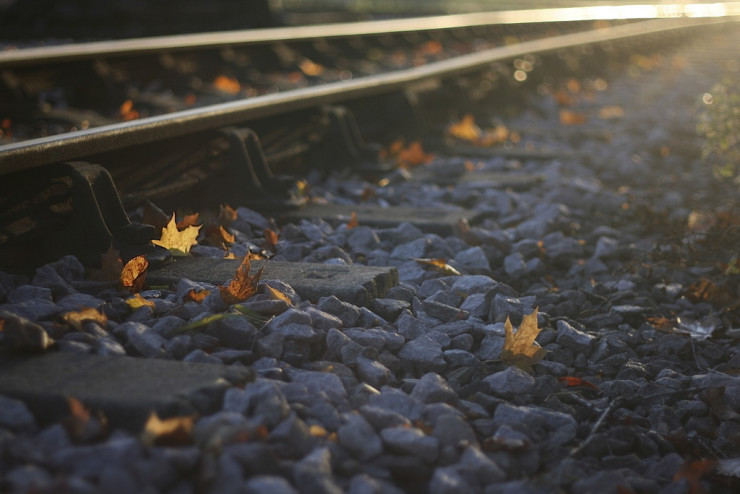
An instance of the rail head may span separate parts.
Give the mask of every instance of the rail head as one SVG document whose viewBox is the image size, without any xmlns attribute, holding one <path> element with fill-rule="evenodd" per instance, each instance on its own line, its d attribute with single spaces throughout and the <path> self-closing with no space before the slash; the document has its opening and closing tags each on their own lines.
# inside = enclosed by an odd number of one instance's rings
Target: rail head
<svg viewBox="0 0 740 494">
<path fill-rule="evenodd" d="M 740 1 L 708 4 L 670 4 L 606 5 L 578 7 L 499 11 L 400 19 L 257 29 L 182 35 L 164 36 L 124 40 L 103 41 L 0 51 L 0 68 L 12 66 L 86 59 L 104 56 L 120 56 L 156 52 L 214 48 L 224 46 L 237 46 L 334 38 L 347 38 L 360 36 L 475 27 L 489 25 L 568 22 L 606 20 L 638 20 L 668 18 L 706 18 L 740 16 Z"/>
</svg>

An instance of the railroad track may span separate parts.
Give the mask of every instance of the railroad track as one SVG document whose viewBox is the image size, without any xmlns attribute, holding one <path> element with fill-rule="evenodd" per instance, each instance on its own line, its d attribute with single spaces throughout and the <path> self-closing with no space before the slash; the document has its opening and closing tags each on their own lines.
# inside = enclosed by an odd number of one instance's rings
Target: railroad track
<svg viewBox="0 0 740 494">
<path fill-rule="evenodd" d="M 101 125 L 42 137 L 21 131 L 24 115 L 4 127 L 14 132 L 0 149 L 0 429 L 3 439 L 0 490 L 52 492 L 60 486 L 220 492 L 242 485 L 248 492 L 336 490 L 481 491 L 490 488 L 591 492 L 616 486 L 652 493 L 680 481 L 697 488 L 706 469 L 718 465 L 710 487 L 732 492 L 738 418 L 726 408 L 736 406 L 737 311 L 730 253 L 737 230 L 731 187 L 697 168 L 695 132 L 683 117 L 693 103 L 669 95 L 713 101 L 703 74 L 738 73 L 736 17 L 723 16 L 714 4 L 706 18 L 664 6 L 604 25 L 605 12 L 494 27 L 482 16 L 445 18 L 458 24 L 415 33 L 411 21 L 389 24 L 402 32 L 368 40 L 358 34 L 338 43 L 397 47 L 388 40 L 404 38 L 405 59 L 413 59 L 417 43 L 462 44 L 468 52 L 386 72 L 314 80 L 314 85 L 259 94 L 242 91 L 252 80 L 241 79 L 235 100 L 113 123 L 104 121 L 101 107 L 65 110 L 65 120 L 95 115 Z M 223 207 L 235 241 L 193 246 L 196 256 L 168 259 L 168 250 L 151 247 L 150 201 L 166 210 L 197 209 L 211 223 L 220 203 L 241 206 L 235 216 Z M 144 253 L 149 257 L 148 290 L 129 297 L 112 281 L 92 281 L 83 268 L 97 267 L 112 244 L 125 260 Z M 504 319 L 521 327 L 534 307 L 538 341 L 551 352 L 527 374 L 504 362 Z M 254 254 L 251 274 L 264 267 L 256 296 L 236 305 L 219 295 L 242 261 L 224 258 L 224 243 L 239 257 Z M 64 47 L 45 52 L 59 66 L 88 62 Z M 88 46 L 92 59 L 111 56 L 134 41 Z M 231 37 L 215 44 L 233 60 L 242 47 Z M 171 56 L 196 57 L 176 39 L 169 38 Z M 296 44 L 325 46 L 320 29 Z M 36 81 L 43 51 L 25 62 Z M 19 82 L 16 55 L 0 63 Z M 303 57 L 331 72 L 334 66 L 293 47 Z M 269 31 L 283 45 L 290 44 L 288 31 Z M 674 225 L 690 230 L 687 237 L 670 238 Z M 164 424 L 149 418 L 152 411 L 175 420 Z M 268 231 L 282 225 L 278 246 Z M 484 50 L 468 49 L 480 34 Z M 144 108 L 132 96 L 128 111 Z"/>
<path fill-rule="evenodd" d="M 66 173 L 55 163 L 82 161 L 102 166 L 113 176 L 103 189 L 116 188 L 127 208 L 147 199 L 158 199 L 202 185 L 219 173 L 230 170 L 238 179 L 222 197 L 233 203 L 271 211 L 297 208 L 305 202 L 300 181 L 273 176 L 280 163 L 302 161 L 319 154 L 322 168 L 350 162 L 369 173 L 385 170 L 377 157 L 378 147 L 365 144 L 365 137 L 386 145 L 399 135 L 411 139 L 440 126 L 439 115 L 423 121 L 409 117 L 436 106 L 428 104 L 422 109 L 413 101 L 423 94 L 464 93 L 472 112 L 471 94 L 483 99 L 533 82 L 547 70 L 554 70 L 553 54 L 571 53 L 576 61 L 579 51 L 648 38 L 662 42 L 726 22 L 736 5 L 728 4 L 722 7 L 664 6 L 657 9 L 619 10 L 602 8 L 507 12 L 324 26 L 315 26 L 105 42 L 0 52 L 3 144 L 0 148 L 0 172 L 7 176 L 4 204 L 10 213 L 4 220 L 4 245 L 16 245 L 38 236 L 20 227 L 21 234 L 12 232 L 29 212 L 10 207 L 29 191 L 17 188 L 8 173 L 35 184 L 39 166 L 53 182 Z M 121 235 L 123 244 L 141 244 L 147 229 L 131 226 L 114 200 L 77 224 L 95 224 L 88 238 L 97 251 Z M 438 217 L 436 212 L 406 211 L 419 219 Z M 337 215 L 337 211 L 304 210 L 304 215 Z M 385 214 L 366 209 L 366 221 Z M 88 169 L 84 181 L 97 182 Z M 67 247 L 79 255 L 80 246 Z M 449 112 L 442 109 L 441 118 L 449 118 Z M 49 217 L 48 211 L 30 213 Z"/>
</svg>

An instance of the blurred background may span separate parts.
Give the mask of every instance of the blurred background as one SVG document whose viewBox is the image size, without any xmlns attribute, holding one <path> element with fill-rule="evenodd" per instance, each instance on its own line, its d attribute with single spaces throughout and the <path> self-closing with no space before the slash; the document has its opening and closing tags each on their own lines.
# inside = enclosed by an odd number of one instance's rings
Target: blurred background
<svg viewBox="0 0 740 494">
<path fill-rule="evenodd" d="M 681 3 L 674 0 L 661 2 L 598 0 L 299 0 L 0 0 L 0 41 L 34 41 L 46 43 L 124 38 L 264 27 L 364 20 L 423 15 L 433 15 L 494 10 L 507 10 L 594 5 L 661 3 Z M 700 0 L 685 3 L 703 3 Z"/>
</svg>

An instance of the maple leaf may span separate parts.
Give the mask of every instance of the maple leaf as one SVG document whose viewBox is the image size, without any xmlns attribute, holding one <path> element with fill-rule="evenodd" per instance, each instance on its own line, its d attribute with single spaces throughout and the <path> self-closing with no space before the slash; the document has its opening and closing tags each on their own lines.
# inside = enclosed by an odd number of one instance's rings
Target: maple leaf
<svg viewBox="0 0 740 494">
<path fill-rule="evenodd" d="M 255 275 L 249 276 L 251 264 L 248 256 L 245 256 L 242 262 L 239 266 L 233 278 L 227 285 L 219 287 L 221 297 L 228 306 L 236 303 L 242 302 L 257 293 L 258 284 L 264 268 L 260 269 Z"/>
<path fill-rule="evenodd" d="M 77 311 L 72 311 L 64 313 L 62 317 L 64 321 L 78 331 L 82 331 L 82 326 L 85 321 L 93 321 L 99 323 L 102 327 L 106 327 L 107 323 L 107 316 L 96 309 L 88 307 L 84 307 Z"/>
<path fill-rule="evenodd" d="M 241 86 L 239 82 L 236 78 L 230 77 L 223 75 L 219 75 L 214 79 L 213 84 L 216 88 L 228 94 L 235 95 L 240 92 Z"/>
<path fill-rule="evenodd" d="M 107 432 L 108 420 L 99 410 L 93 413 L 78 399 L 68 396 L 67 401 L 69 409 L 69 415 L 62 420 L 62 424 L 66 430 L 71 440 L 76 443 L 80 443 L 97 438 Z"/>
<path fill-rule="evenodd" d="M 238 215 L 236 210 L 231 207 L 227 204 L 221 204 L 220 207 L 218 218 L 220 224 L 225 227 L 229 226 L 236 220 Z"/>
<path fill-rule="evenodd" d="M 179 231 L 176 225 L 174 212 L 168 224 L 162 231 L 162 235 L 160 240 L 152 240 L 153 244 L 169 250 L 174 255 L 184 256 L 190 252 L 191 247 L 197 243 L 197 237 L 201 226 L 187 226 L 183 231 Z"/>
<path fill-rule="evenodd" d="M 347 229 L 352 229 L 358 226 L 359 224 L 356 212 L 352 211 L 350 219 L 348 222 L 346 226 Z"/>
<path fill-rule="evenodd" d="M 144 285 L 148 266 L 148 262 L 145 256 L 136 256 L 127 262 L 122 271 L 120 279 L 121 286 L 132 294 L 140 292 Z"/>
<path fill-rule="evenodd" d="M 197 291 L 193 288 L 186 293 L 183 298 L 183 302 L 191 301 L 195 302 L 200 303 L 211 293 L 209 290 L 203 290 Z"/>
<path fill-rule="evenodd" d="M 501 352 L 501 360 L 514 365 L 528 372 L 533 372 L 532 365 L 542 359 L 546 353 L 545 349 L 539 346 L 535 341 L 540 331 L 537 325 L 537 308 L 532 313 L 524 316 L 521 324 L 515 334 L 513 328 L 508 316 L 505 323 L 505 342 Z"/>
<path fill-rule="evenodd" d="M 118 281 L 120 277 L 123 268 L 123 264 L 121 260 L 119 251 L 114 248 L 112 244 L 111 244 L 106 252 L 101 255 L 101 265 L 100 269 L 88 269 L 86 275 L 87 273 L 88 278 L 94 281 Z"/>
<path fill-rule="evenodd" d="M 161 234 L 162 229 L 165 228 L 169 220 L 168 215 L 162 211 L 162 210 L 149 200 L 146 200 L 142 208 L 142 213 L 141 222 L 145 224 L 153 225 L 156 232 Z"/>
<path fill-rule="evenodd" d="M 126 299 L 126 303 L 134 310 L 138 309 L 145 306 L 150 307 L 154 309 L 156 307 L 155 303 L 142 297 L 138 292 L 132 296 Z"/>
<path fill-rule="evenodd" d="M 196 226 L 197 221 L 198 223 L 199 213 L 195 213 L 190 215 L 185 215 L 180 221 L 176 223 L 177 230 L 183 230 L 190 226 Z"/>
<path fill-rule="evenodd" d="M 434 158 L 434 154 L 429 154 L 424 152 L 421 142 L 417 140 L 412 142 L 406 147 L 403 139 L 398 139 L 387 148 L 382 149 L 379 155 L 380 159 L 393 159 L 401 168 L 406 168 L 431 162 Z"/>
<path fill-rule="evenodd" d="M 152 412 L 145 425 L 143 433 L 143 441 L 148 444 L 152 444 L 164 446 L 178 446 L 189 445 L 192 441 L 192 432 L 194 427 L 195 415 L 173 417 L 162 420 L 155 412 Z"/>
<path fill-rule="evenodd" d="M 446 260 L 441 258 L 413 258 L 416 262 L 433 267 L 447 274 L 456 276 L 462 274 L 457 270 L 448 264 Z"/>
<path fill-rule="evenodd" d="M 264 229 L 263 233 L 264 235 L 264 248 L 274 253 L 276 252 L 276 246 L 278 242 L 278 234 L 270 229 Z"/>
<path fill-rule="evenodd" d="M 474 117 L 472 114 L 465 114 L 459 122 L 454 123 L 447 127 L 447 134 L 451 136 L 466 141 L 475 142 L 482 136 L 482 131 L 480 127 L 475 124 Z"/>
<path fill-rule="evenodd" d="M 290 298 L 286 294 L 279 290 L 270 286 L 266 284 L 264 286 L 266 295 L 270 296 L 271 299 L 277 300 L 281 300 L 285 302 L 292 307 L 293 304 Z"/>
<path fill-rule="evenodd" d="M 208 244 L 225 249 L 227 245 L 233 244 L 235 241 L 235 236 L 228 232 L 223 226 L 210 225 L 206 228 L 205 239 Z"/>
</svg>

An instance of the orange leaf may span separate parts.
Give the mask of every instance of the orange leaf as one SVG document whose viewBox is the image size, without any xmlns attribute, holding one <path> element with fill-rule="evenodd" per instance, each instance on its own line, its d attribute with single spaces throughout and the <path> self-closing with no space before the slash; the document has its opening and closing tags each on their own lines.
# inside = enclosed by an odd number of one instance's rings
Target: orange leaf
<svg viewBox="0 0 740 494">
<path fill-rule="evenodd" d="M 144 285 L 148 266 L 148 262 L 145 256 L 136 256 L 127 262 L 122 271 L 120 280 L 122 287 L 131 293 L 137 293 L 141 291 Z"/>
<path fill-rule="evenodd" d="M 242 302 L 257 293 L 258 284 L 264 268 L 260 269 L 255 275 L 251 276 L 249 274 L 251 266 L 248 256 L 245 256 L 232 279 L 227 285 L 219 287 L 221 297 L 227 305 Z"/>
<path fill-rule="evenodd" d="M 308 76 L 317 76 L 322 74 L 325 70 L 323 66 L 314 62 L 307 58 L 303 58 L 299 63 L 299 67 L 304 74 Z"/>
<path fill-rule="evenodd" d="M 535 341 L 540 331 L 537 325 L 537 308 L 532 313 L 524 316 L 521 324 L 516 333 L 514 333 L 512 325 L 508 317 L 505 323 L 505 342 L 501 352 L 501 360 L 508 362 L 528 372 L 532 372 L 532 364 L 537 362 L 543 358 L 546 353 L 545 349 L 539 346 Z"/>
<path fill-rule="evenodd" d="M 128 99 L 122 103 L 119 109 L 119 112 L 123 120 L 127 121 L 134 120 L 139 118 L 139 112 L 133 108 L 133 101 L 130 99 Z"/>
<path fill-rule="evenodd" d="M 461 273 L 447 263 L 445 259 L 439 258 L 431 259 L 433 258 L 414 258 L 414 260 L 422 264 L 426 265 L 431 266 L 439 270 L 451 275 L 461 275 Z"/>
<path fill-rule="evenodd" d="M 183 298 L 183 302 L 191 301 L 195 302 L 200 303 L 211 293 L 209 290 L 203 290 L 197 291 L 193 288 L 188 291 Z"/>
<path fill-rule="evenodd" d="M 88 307 L 84 307 L 78 311 L 73 311 L 67 312 L 62 316 L 64 321 L 78 331 L 82 331 L 82 324 L 87 321 L 93 321 L 98 323 L 105 328 L 107 324 L 107 316 L 96 309 Z"/>
<path fill-rule="evenodd" d="M 234 78 L 222 75 L 215 78 L 213 84 L 216 88 L 228 94 L 235 95 L 240 92 L 241 88 L 240 84 L 238 80 Z"/>
<path fill-rule="evenodd" d="M 690 463 L 684 463 L 675 474 L 673 478 L 673 482 L 676 482 L 682 479 L 685 479 L 689 485 L 689 494 L 702 494 L 705 492 L 700 483 L 701 478 L 707 473 L 714 469 L 717 464 L 717 460 L 698 460 Z"/>
<path fill-rule="evenodd" d="M 228 232 L 223 226 L 210 225 L 206 228 L 205 239 L 208 244 L 225 249 L 227 244 L 233 244 L 235 240 L 235 236 Z"/>
<path fill-rule="evenodd" d="M 596 390 L 600 390 L 597 386 L 590 382 L 581 378 L 572 376 L 565 376 L 563 377 L 558 377 L 558 381 L 565 383 L 568 387 L 582 386 L 590 388 Z"/>
<path fill-rule="evenodd" d="M 195 420 L 195 416 L 183 416 L 173 417 L 161 420 L 155 412 L 152 412 L 145 425 L 143 435 L 146 443 L 164 446 L 179 446 L 192 444 L 192 432 Z"/>
<path fill-rule="evenodd" d="M 264 229 L 263 233 L 264 235 L 264 248 L 272 252 L 276 252 L 276 246 L 278 242 L 278 234 L 270 229 Z"/>
<path fill-rule="evenodd" d="M 287 303 L 292 306 L 293 304 L 291 300 L 285 293 L 266 284 L 264 286 L 266 294 L 272 299 L 277 300 L 281 300 Z"/>
<path fill-rule="evenodd" d="M 624 110 L 621 106 L 615 105 L 611 105 L 603 107 L 599 110 L 598 116 L 601 120 L 620 118 L 624 116 Z"/>
<path fill-rule="evenodd" d="M 434 159 L 434 155 L 425 153 L 422 146 L 421 142 L 417 140 L 412 142 L 406 147 L 403 138 L 395 141 L 386 149 L 381 150 L 378 156 L 382 159 L 393 159 L 400 167 L 409 167 L 429 163 Z"/>
<path fill-rule="evenodd" d="M 237 218 L 237 211 L 232 208 L 227 204 L 221 204 L 218 217 L 219 222 L 222 226 L 227 227 L 231 225 Z"/>
<path fill-rule="evenodd" d="M 352 229 L 358 226 L 359 225 L 356 212 L 352 211 L 350 219 L 346 226 L 347 229 Z"/>
<path fill-rule="evenodd" d="M 477 141 L 482 136 L 482 131 L 479 126 L 476 125 L 474 121 L 474 116 L 471 114 L 465 114 L 460 121 L 447 127 L 447 134 L 462 140 L 473 142 Z"/>
<path fill-rule="evenodd" d="M 565 109 L 561 109 L 559 115 L 560 123 L 564 125 L 578 125 L 583 124 L 587 121 L 586 114 L 580 113 Z"/>
<path fill-rule="evenodd" d="M 181 221 L 177 222 L 176 226 L 178 230 L 183 230 L 188 227 L 195 226 L 198 221 L 199 213 L 196 213 L 189 215 L 184 216 Z"/>
</svg>

